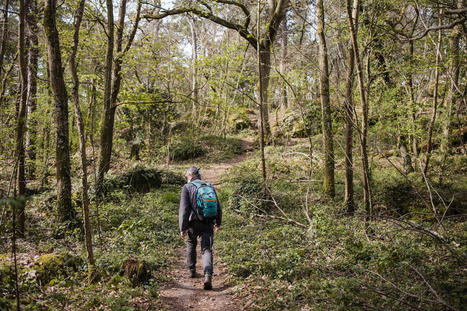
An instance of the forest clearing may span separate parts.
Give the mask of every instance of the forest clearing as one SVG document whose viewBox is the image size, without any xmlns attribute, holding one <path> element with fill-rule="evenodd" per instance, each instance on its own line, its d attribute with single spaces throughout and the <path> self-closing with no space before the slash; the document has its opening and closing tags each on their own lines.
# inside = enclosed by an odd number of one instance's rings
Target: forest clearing
<svg viewBox="0 0 467 311">
<path fill-rule="evenodd" d="M 215 0 L 1 0 L 0 13 L 0 310 L 233 310 L 465 310 L 467 303 L 467 77 L 466 72 L 467 6 L 464 0 Z M 190 252 L 190 244 L 199 242 L 197 257 Z"/>
</svg>

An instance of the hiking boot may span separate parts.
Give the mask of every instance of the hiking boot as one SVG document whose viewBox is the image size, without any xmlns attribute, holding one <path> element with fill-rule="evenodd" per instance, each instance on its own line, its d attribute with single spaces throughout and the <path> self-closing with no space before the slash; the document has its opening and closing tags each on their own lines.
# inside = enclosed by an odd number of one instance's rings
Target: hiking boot
<svg viewBox="0 0 467 311">
<path fill-rule="evenodd" d="M 190 269 L 190 278 L 195 278 L 196 276 L 196 269 Z"/>
<path fill-rule="evenodd" d="M 204 283 L 204 289 L 207 290 L 211 290 L 212 288 L 212 275 L 210 274 L 205 274 Z"/>
</svg>

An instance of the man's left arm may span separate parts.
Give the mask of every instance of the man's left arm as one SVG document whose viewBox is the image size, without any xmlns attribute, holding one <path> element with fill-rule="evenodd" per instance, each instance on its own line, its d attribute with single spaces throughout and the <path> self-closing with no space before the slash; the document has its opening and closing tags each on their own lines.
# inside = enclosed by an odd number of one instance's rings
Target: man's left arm
<svg viewBox="0 0 467 311">
<path fill-rule="evenodd" d="M 188 229 L 188 225 L 190 209 L 189 203 L 190 204 L 189 192 L 186 185 L 185 185 L 182 190 L 180 203 L 179 214 L 179 225 L 180 231 L 182 234 Z"/>
</svg>

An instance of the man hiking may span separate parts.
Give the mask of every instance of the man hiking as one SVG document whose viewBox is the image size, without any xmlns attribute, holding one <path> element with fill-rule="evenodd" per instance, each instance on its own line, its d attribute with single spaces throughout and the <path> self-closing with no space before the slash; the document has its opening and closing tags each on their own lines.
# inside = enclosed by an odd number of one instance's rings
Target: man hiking
<svg viewBox="0 0 467 311">
<path fill-rule="evenodd" d="M 196 249 L 198 236 L 200 240 L 204 277 L 204 290 L 212 290 L 213 258 L 212 251 L 214 232 L 218 230 L 221 224 L 222 216 L 222 209 L 216 193 L 213 187 L 208 183 L 202 180 L 199 168 L 193 166 L 188 169 L 186 175 L 187 183 L 183 186 L 181 196 L 179 214 L 179 225 L 182 238 L 186 237 L 187 253 L 187 265 L 190 271 L 190 277 L 196 277 Z"/>
</svg>

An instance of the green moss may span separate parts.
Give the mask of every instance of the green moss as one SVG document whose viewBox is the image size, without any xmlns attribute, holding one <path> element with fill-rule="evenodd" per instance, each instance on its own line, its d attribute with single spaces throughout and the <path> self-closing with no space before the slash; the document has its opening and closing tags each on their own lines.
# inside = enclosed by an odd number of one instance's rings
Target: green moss
<svg viewBox="0 0 467 311">
<path fill-rule="evenodd" d="M 79 267 L 83 264 L 83 260 L 80 257 L 74 256 L 66 252 L 59 253 L 53 253 L 41 255 L 37 260 L 33 267 L 36 272 L 37 277 L 37 281 L 42 285 L 48 284 L 52 279 L 59 277 L 64 277 L 68 276 L 72 273 L 78 271 Z"/>
</svg>

